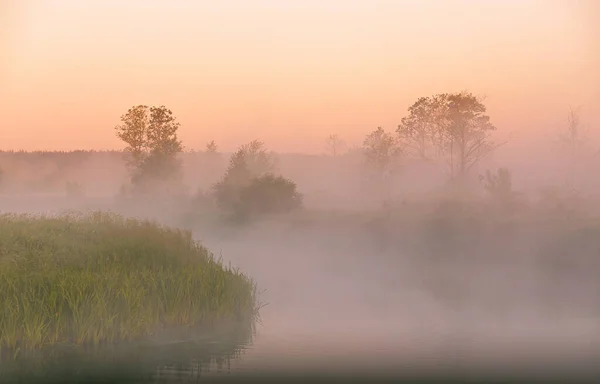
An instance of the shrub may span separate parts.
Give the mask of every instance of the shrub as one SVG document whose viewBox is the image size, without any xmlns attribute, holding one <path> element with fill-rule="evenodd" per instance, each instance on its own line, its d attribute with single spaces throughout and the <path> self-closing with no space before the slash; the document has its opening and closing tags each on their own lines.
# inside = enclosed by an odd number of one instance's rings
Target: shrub
<svg viewBox="0 0 600 384">
<path fill-rule="evenodd" d="M 250 184 L 240 190 L 237 209 L 237 213 L 246 216 L 250 216 L 281 213 L 288 212 L 302 206 L 302 195 L 298 193 L 296 184 L 292 181 L 281 176 L 276 176 L 272 174 L 267 174 L 251 180 Z"/>
<path fill-rule="evenodd" d="M 231 156 L 229 165 L 222 180 L 216 183 L 212 189 L 214 199 L 217 207 L 228 214 L 240 218 L 254 217 L 260 215 L 287 212 L 302 205 L 302 196 L 297 192 L 295 183 L 281 176 L 276 176 L 272 172 L 275 166 L 273 156 L 264 149 L 262 143 L 258 141 L 253 141 L 241 147 Z"/>
</svg>

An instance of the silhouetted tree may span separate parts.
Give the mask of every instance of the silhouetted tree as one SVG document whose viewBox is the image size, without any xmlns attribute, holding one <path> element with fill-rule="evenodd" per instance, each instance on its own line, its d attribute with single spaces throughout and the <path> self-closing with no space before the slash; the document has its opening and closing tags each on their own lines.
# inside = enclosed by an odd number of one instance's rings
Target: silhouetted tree
<svg viewBox="0 0 600 384">
<path fill-rule="evenodd" d="M 576 110 L 570 109 L 567 118 L 567 123 L 564 131 L 559 134 L 559 138 L 561 142 L 569 148 L 571 153 L 575 152 L 583 146 L 586 138 L 586 135 L 582 128 L 580 119 L 579 108 Z"/>
<path fill-rule="evenodd" d="M 140 166 L 147 154 L 148 150 L 148 144 L 147 135 L 149 120 L 148 111 L 148 107 L 144 105 L 139 105 L 129 109 L 125 115 L 121 116 L 122 124 L 115 127 L 118 137 L 127 144 L 125 150 L 128 154 L 127 160 L 128 164 L 131 168 L 136 168 Z"/>
<path fill-rule="evenodd" d="M 497 128 L 491 124 L 489 116 L 485 115 L 486 109 L 485 105 L 476 97 L 469 93 L 457 93 L 448 96 L 448 112 L 447 114 L 448 124 L 446 129 L 450 154 L 451 174 L 452 178 L 464 176 L 473 166 L 498 146 L 489 139 L 489 133 Z"/>
<path fill-rule="evenodd" d="M 587 133 L 582 126 L 578 107 L 577 111 L 570 108 L 567 118 L 567 124 L 563 131 L 559 133 L 559 140 L 565 150 L 567 157 L 566 181 L 567 188 L 574 188 L 575 179 L 578 163 L 583 155 L 587 139 Z"/>
<path fill-rule="evenodd" d="M 249 185 L 252 178 L 260 177 L 274 169 L 274 160 L 272 155 L 265 150 L 264 143 L 257 140 L 252 141 L 243 145 L 231 156 L 228 167 L 222 180 L 216 183 L 213 187 L 213 191 L 218 207 L 225 209 L 230 209 L 235 206 L 239 200 L 239 196 L 241 189 Z"/>
<path fill-rule="evenodd" d="M 447 110 L 446 95 L 437 95 L 430 97 L 421 97 L 412 105 L 408 109 L 409 115 L 402 118 L 401 123 L 396 130 L 407 153 L 412 155 L 422 160 L 433 160 L 438 158 L 443 153 L 445 132 L 445 115 Z"/>
<path fill-rule="evenodd" d="M 383 127 L 378 127 L 375 131 L 371 132 L 363 141 L 363 152 L 367 163 L 375 169 L 383 173 L 389 172 L 393 163 L 402 153 L 402 151 L 398 141 L 393 135 L 384 131 Z"/>
<path fill-rule="evenodd" d="M 411 148 L 414 154 L 425 159 L 436 158 L 444 155 L 449 163 L 451 179 L 460 178 L 466 174 L 473 166 L 499 146 L 491 140 L 490 135 L 496 128 L 490 121 L 490 117 L 485 114 L 486 108 L 481 99 L 468 92 L 462 92 L 453 94 L 439 94 L 431 97 L 421 98 L 409 108 L 409 115 L 403 119 L 397 130 L 401 141 Z"/>
<path fill-rule="evenodd" d="M 336 134 L 332 134 L 328 136 L 326 140 L 326 144 L 328 149 L 328 153 L 333 156 L 337 156 L 338 155 L 345 145 L 344 141 Z"/>
<path fill-rule="evenodd" d="M 213 185 L 213 195 L 219 208 L 239 218 L 246 218 L 260 214 L 276 213 L 285 212 L 300 207 L 302 203 L 302 196 L 296 191 L 296 184 L 289 180 L 273 174 L 275 167 L 273 155 L 267 152 L 262 142 L 255 140 L 241 146 L 231 157 L 229 165 L 222 180 Z"/>
<path fill-rule="evenodd" d="M 142 104 L 129 109 L 127 113 L 121 117 L 122 124 L 115 127 L 118 137 L 127 144 L 126 151 L 131 172 L 131 181 L 135 188 L 140 188 L 156 182 L 175 182 L 180 176 L 181 164 L 177 156 L 183 149 L 181 142 L 176 135 L 180 125 L 170 110 L 163 106 L 155 107 L 149 107 Z"/>
<path fill-rule="evenodd" d="M 207 165 L 209 169 L 220 168 L 222 159 L 222 155 L 219 151 L 214 139 L 206 144 L 205 150 L 204 152 L 206 156 L 205 159 L 207 161 Z"/>
<path fill-rule="evenodd" d="M 366 163 L 370 170 L 374 172 L 375 180 L 374 180 L 379 188 L 383 188 L 385 195 L 384 199 L 389 198 L 391 176 L 394 172 L 394 168 L 398 159 L 403 154 L 397 138 L 391 134 L 386 132 L 382 127 L 378 127 L 376 130 L 367 135 L 363 142 L 363 153 L 365 157 Z"/>
<path fill-rule="evenodd" d="M 206 144 L 206 147 L 205 152 L 210 153 L 217 153 L 218 151 L 218 147 L 215 142 L 214 139 Z"/>
<path fill-rule="evenodd" d="M 262 141 L 254 140 L 241 146 L 239 150 L 245 161 L 247 167 L 253 177 L 258 177 L 266 173 L 273 172 L 276 167 L 276 161 L 273 153 L 266 150 Z"/>
</svg>

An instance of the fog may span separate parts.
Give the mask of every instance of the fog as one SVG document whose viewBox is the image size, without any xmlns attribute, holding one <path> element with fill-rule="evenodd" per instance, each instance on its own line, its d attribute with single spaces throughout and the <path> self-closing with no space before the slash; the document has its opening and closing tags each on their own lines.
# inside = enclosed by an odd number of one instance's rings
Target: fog
<svg viewBox="0 0 600 384">
<path fill-rule="evenodd" d="M 507 217 L 478 211 L 471 216 L 452 204 L 442 213 L 443 202 L 455 197 L 446 188 L 445 164 L 419 164 L 404 158 L 391 188 L 391 199 L 385 203 L 363 174 L 361 152 L 353 151 L 338 156 L 290 154 L 277 154 L 277 172 L 294 181 L 304 196 L 304 210 L 242 224 L 225 223 L 187 198 L 122 204 L 116 195 L 129 176 L 120 152 L 27 153 L 1 152 L 0 211 L 36 213 L 94 209 L 112 210 L 130 216 L 148 218 L 193 231 L 194 237 L 224 261 L 254 278 L 261 291 L 261 322 L 254 346 L 238 364 L 243 367 L 291 367 L 345 364 L 350 362 L 390 368 L 393 363 L 414 361 L 430 365 L 432 357 L 462 359 L 467 363 L 491 364 L 500 361 L 512 364 L 571 357 L 580 362 L 597 353 L 599 347 L 600 241 L 594 230 L 598 231 L 600 179 L 594 176 L 600 168 L 600 159 L 592 147 L 576 173 L 568 174 L 551 141 L 508 143 L 472 170 L 467 201 L 484 206 L 487 196 L 477 177 L 488 169 L 507 167 L 512 171 L 514 190 L 521 192 L 526 202 L 513 223 L 502 226 Z M 203 153 L 183 153 L 183 179 L 188 197 L 220 180 L 227 165 L 228 153 L 212 159 Z M 537 211 L 542 189 L 549 187 L 562 188 L 568 175 L 576 180 L 580 205 L 569 210 Z M 68 193 L 66 183 L 78 183 L 82 189 L 79 197 Z"/>
</svg>

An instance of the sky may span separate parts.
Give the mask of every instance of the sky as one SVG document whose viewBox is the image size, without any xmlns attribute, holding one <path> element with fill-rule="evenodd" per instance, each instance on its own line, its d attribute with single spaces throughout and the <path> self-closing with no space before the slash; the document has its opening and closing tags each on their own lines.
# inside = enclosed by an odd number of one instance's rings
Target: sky
<svg viewBox="0 0 600 384">
<path fill-rule="evenodd" d="M 569 107 L 580 107 L 584 122 L 600 131 L 600 1 L 590 0 L 247 0 L 83 0 L 0 0 L 0 149 L 57 150 L 123 148 L 113 130 L 127 109 L 137 104 L 164 105 L 171 109 L 181 124 L 179 136 L 187 148 L 200 149 L 212 139 L 225 151 L 253 139 L 263 140 L 269 148 L 279 151 L 317 153 L 325 151 L 325 137 L 335 132 L 351 145 L 359 144 L 365 135 L 379 126 L 394 131 L 409 106 L 421 96 L 466 90 L 485 98 L 488 111 L 500 134 L 523 138 L 554 134 L 565 122 Z"/>
</svg>

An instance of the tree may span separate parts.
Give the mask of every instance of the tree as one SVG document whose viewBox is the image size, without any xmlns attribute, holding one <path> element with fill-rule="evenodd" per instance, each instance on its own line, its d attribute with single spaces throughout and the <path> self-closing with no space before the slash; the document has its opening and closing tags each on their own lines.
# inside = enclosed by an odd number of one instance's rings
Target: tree
<svg viewBox="0 0 600 384">
<path fill-rule="evenodd" d="M 273 154 L 267 152 L 262 142 L 255 140 L 241 146 L 231 157 L 228 167 L 222 180 L 213 185 L 213 194 L 217 206 L 222 210 L 238 218 L 247 218 L 265 214 L 286 212 L 302 206 L 302 195 L 297 192 L 295 183 L 273 173 L 275 166 Z"/>
<path fill-rule="evenodd" d="M 472 167 L 499 146 L 491 140 L 490 135 L 496 128 L 490 121 L 490 117 L 486 114 L 486 108 L 481 99 L 468 92 L 462 92 L 453 94 L 439 94 L 431 97 L 421 98 L 409 108 L 409 115 L 403 119 L 397 130 L 400 140 L 421 158 L 430 159 L 444 156 L 449 163 L 451 179 L 461 178 L 467 174 Z"/>
<path fill-rule="evenodd" d="M 449 94 L 447 116 L 448 124 L 446 129 L 447 143 L 450 153 L 451 178 L 462 177 L 476 164 L 495 149 L 498 145 L 492 142 L 489 137 L 490 132 L 496 130 L 495 126 L 491 124 L 489 116 L 485 115 L 486 108 L 480 99 L 468 93 Z"/>
<path fill-rule="evenodd" d="M 569 107 L 569 112 L 567 118 L 567 123 L 564 131 L 559 134 L 559 138 L 560 142 L 567 146 L 570 150 L 570 152 L 575 152 L 582 147 L 586 139 L 586 133 L 582 129 L 579 111 L 579 107 L 576 111 Z"/>
<path fill-rule="evenodd" d="M 249 185 L 252 179 L 259 177 L 273 171 L 275 167 L 273 156 L 264 149 L 264 143 L 257 140 L 252 141 L 243 145 L 231 156 L 228 167 L 222 180 L 216 183 L 213 187 L 213 192 L 217 204 L 220 208 L 228 210 L 235 206 L 238 202 L 240 198 L 240 193 L 243 188 Z"/>
<path fill-rule="evenodd" d="M 128 163 L 131 173 L 131 180 L 134 188 L 143 189 L 142 187 L 149 187 L 152 183 L 168 181 L 172 182 L 178 179 L 180 175 L 181 165 L 177 155 L 183 151 L 182 142 L 178 139 L 177 132 L 180 125 L 176 120 L 171 111 L 164 106 L 150 107 L 143 105 L 139 105 L 129 109 L 126 114 L 121 117 L 122 124 L 115 127 L 118 137 L 127 144 L 126 150 Z"/>
<path fill-rule="evenodd" d="M 389 192 L 389 183 L 391 174 L 395 171 L 394 167 L 396 162 L 402 154 L 402 151 L 398 141 L 393 135 L 385 131 L 382 127 L 378 127 L 365 138 L 363 142 L 363 153 L 368 167 L 375 172 L 375 182 L 386 191 L 386 196 Z"/>
<path fill-rule="evenodd" d="M 139 105 L 129 109 L 125 115 L 121 116 L 122 124 L 115 127 L 118 137 L 127 144 L 125 150 L 128 154 L 127 161 L 129 166 L 136 169 L 142 162 L 147 152 L 147 134 L 149 121 L 148 112 L 148 106 L 143 105 Z"/>
<path fill-rule="evenodd" d="M 214 139 L 206 144 L 206 149 L 204 150 L 208 153 L 217 153 L 218 151 L 218 147 L 215 142 Z"/>
<path fill-rule="evenodd" d="M 264 147 L 264 143 L 257 140 L 253 140 L 246 144 L 242 145 L 239 149 L 240 155 L 243 156 L 245 163 L 253 177 L 258 177 L 266 173 L 273 172 L 276 167 L 276 163 L 274 155 L 272 152 L 268 152 Z"/>
<path fill-rule="evenodd" d="M 222 154 L 219 152 L 218 147 L 213 139 L 211 141 L 207 143 L 205 149 L 204 153 L 206 154 L 206 157 L 205 157 L 208 162 L 209 168 L 212 169 L 221 163 Z"/>
<path fill-rule="evenodd" d="M 383 172 L 389 170 L 393 163 L 402 153 L 401 149 L 397 140 L 391 134 L 386 132 L 382 127 L 378 127 L 375 131 L 371 132 L 363 141 L 363 150 L 367 163 L 376 169 Z"/>
<path fill-rule="evenodd" d="M 569 112 L 567 118 L 567 123 L 564 131 L 559 133 L 559 140 L 565 150 L 567 157 L 567 172 L 566 183 L 568 188 L 573 188 L 575 180 L 574 180 L 577 169 L 578 163 L 583 153 L 587 139 L 587 133 L 582 126 L 579 111 L 579 107 L 576 111 L 569 107 Z"/>
<path fill-rule="evenodd" d="M 443 143 L 445 130 L 444 125 L 445 121 L 444 116 L 446 112 L 446 95 L 441 94 L 430 97 L 421 97 L 412 105 L 408 109 L 409 115 L 401 119 L 401 123 L 397 128 L 397 132 L 404 148 L 406 149 L 408 153 L 422 160 L 428 161 L 437 159 L 442 153 L 444 147 Z"/>
<path fill-rule="evenodd" d="M 327 137 L 326 142 L 329 154 L 333 156 L 337 156 L 345 145 L 344 141 L 336 134 L 332 134 Z"/>
</svg>

